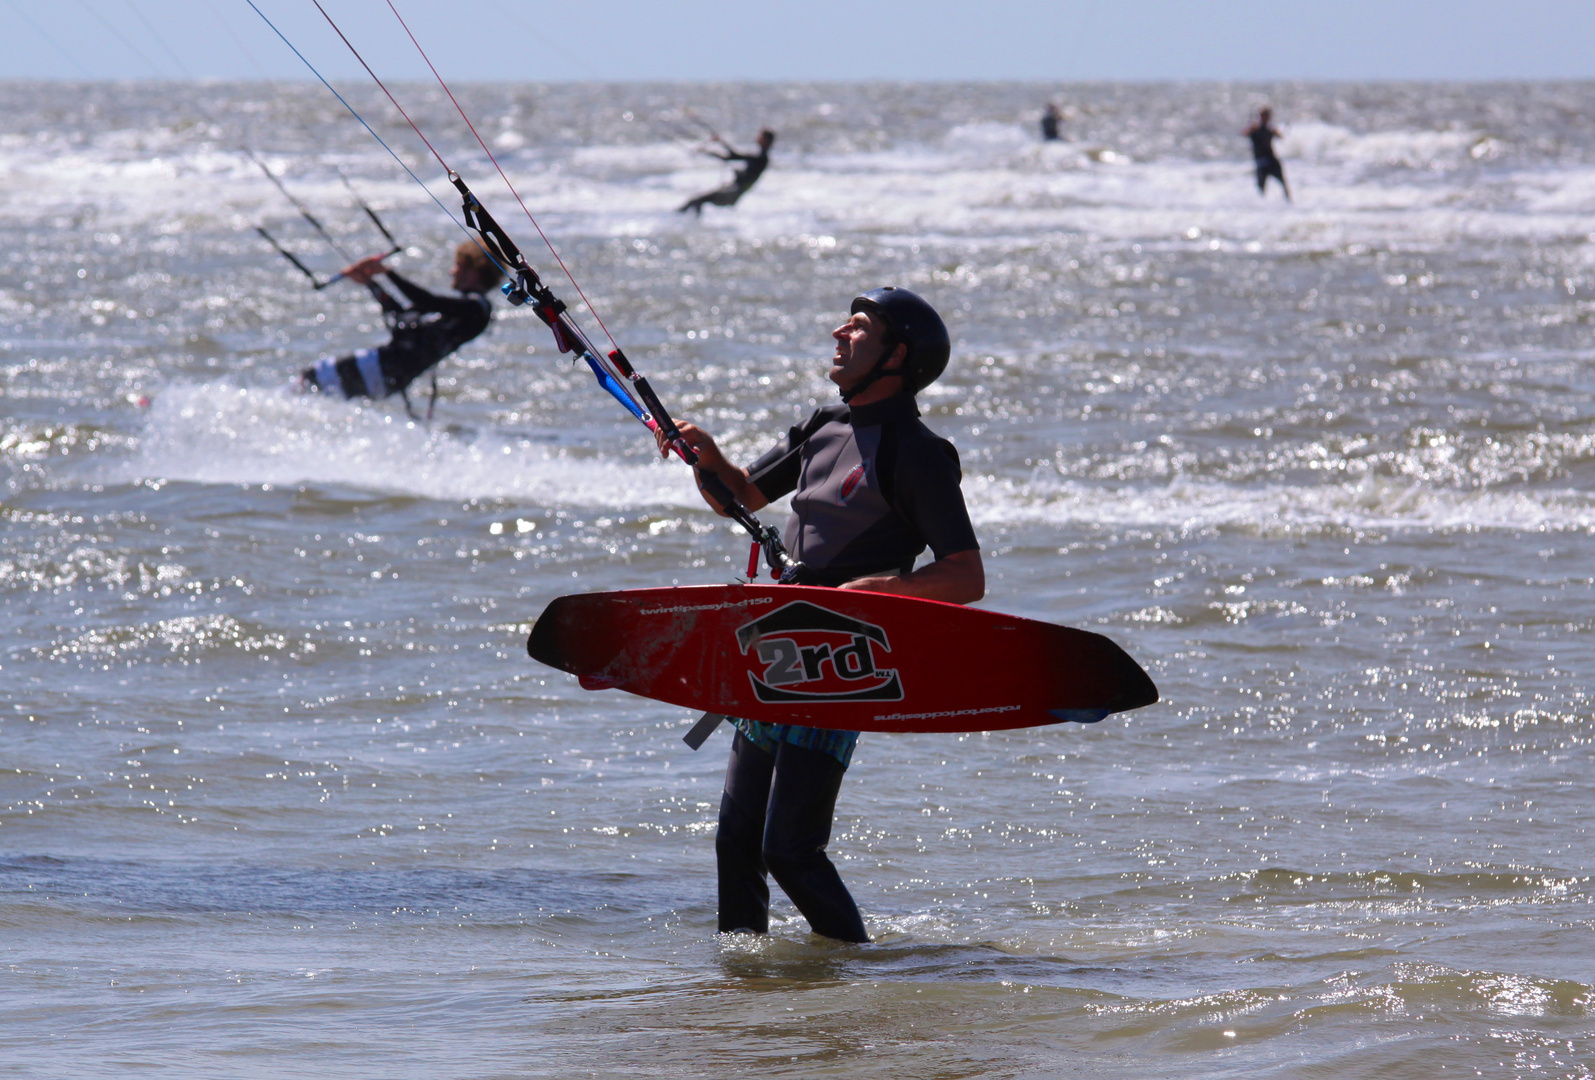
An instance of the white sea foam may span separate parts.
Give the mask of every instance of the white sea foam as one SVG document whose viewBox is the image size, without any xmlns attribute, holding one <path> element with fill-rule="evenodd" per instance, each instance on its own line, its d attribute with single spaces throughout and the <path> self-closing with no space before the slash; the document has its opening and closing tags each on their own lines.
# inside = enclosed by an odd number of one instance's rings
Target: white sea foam
<svg viewBox="0 0 1595 1080">
<path fill-rule="evenodd" d="M 217 382 L 172 385 L 155 399 L 133 454 L 108 469 L 106 481 L 162 480 L 205 483 L 334 486 L 447 500 L 503 498 L 550 506 L 692 506 L 690 485 L 666 480 L 667 466 L 638 465 L 573 454 L 547 445 L 488 432 L 468 442 L 425 427 L 386 406 L 359 405 L 272 389 Z"/>
<path fill-rule="evenodd" d="M 759 236 L 817 234 L 843 229 L 989 240 L 1072 232 L 1111 241 L 1168 240 L 1194 229 L 1213 237 L 1240 236 L 1265 244 L 1432 243 L 1462 238 L 1564 235 L 1595 203 L 1595 180 L 1587 167 L 1571 164 L 1500 173 L 1506 185 L 1489 192 L 1458 167 L 1474 162 L 1485 134 L 1470 130 L 1357 132 L 1309 120 L 1288 126 L 1281 148 L 1298 201 L 1293 209 L 1257 199 L 1244 154 L 1225 161 L 1139 156 L 1133 147 L 1077 143 L 1039 144 L 1017 124 L 977 123 L 954 126 L 935 140 L 843 153 L 781 148 L 775 165 L 733 215 L 713 212 L 694 222 L 672 212 L 684 198 L 723 182 L 729 171 L 675 143 L 547 148 L 510 153 L 505 166 L 536 212 L 557 221 L 561 235 L 665 235 L 705 226 Z M 106 132 L 82 144 L 11 137 L 0 141 L 0 181 L 9 191 L 0 219 L 20 221 L 87 213 L 98 226 L 178 228 L 209 219 L 238 228 L 257 221 L 292 217 L 292 209 L 246 156 L 218 139 L 159 130 Z M 417 215 L 432 231 L 447 231 L 430 200 L 374 146 L 353 155 L 267 153 L 265 158 L 307 204 L 323 208 L 352 206 L 333 164 L 353 166 L 365 198 Z M 455 193 L 432 170 L 420 170 L 431 190 L 452 207 Z M 478 192 L 495 206 L 509 198 L 487 172 Z"/>
<path fill-rule="evenodd" d="M 1276 146 L 1282 157 L 1323 165 L 1396 166 L 1418 169 L 1442 169 L 1464 164 L 1472 157 L 1471 150 L 1486 137 L 1483 132 L 1460 130 L 1415 131 L 1401 129 L 1358 133 L 1341 126 L 1315 121 L 1307 121 L 1288 125 Z"/>
<path fill-rule="evenodd" d="M 966 478 L 964 485 L 974 520 L 981 525 L 1108 525 L 1196 531 L 1234 528 L 1266 535 L 1287 535 L 1331 530 L 1372 531 L 1416 530 L 1437 531 L 1502 530 L 1512 532 L 1595 531 L 1595 495 L 1573 490 L 1541 491 L 1514 490 L 1464 491 L 1383 478 L 1305 485 L 1263 484 L 1245 485 L 1181 477 L 1160 485 L 1108 485 L 1069 481 L 1046 484 L 1021 484 L 987 476 Z"/>
<path fill-rule="evenodd" d="M 1570 214 L 1589 215 L 1595 212 L 1595 169 L 1587 168 L 1570 167 L 1552 172 L 1521 172 L 1514 174 L 1513 179 L 1518 196 L 1529 212 L 1539 214 Z"/>
<path fill-rule="evenodd" d="M 383 406 L 364 406 L 223 382 L 172 385 L 155 400 L 133 454 L 103 475 L 106 481 L 159 480 L 207 483 L 333 486 L 446 500 L 505 498 L 554 507 L 699 509 L 678 466 L 632 464 L 485 431 L 469 442 L 426 428 Z M 1164 483 L 1107 484 L 1068 479 L 1015 479 L 1004 475 L 970 474 L 964 484 L 977 525 L 1134 526 L 1178 530 L 1238 529 L 1273 535 L 1326 530 L 1471 530 L 1544 531 L 1595 530 L 1595 495 L 1571 490 L 1464 490 L 1383 477 L 1344 478 L 1308 485 L 1226 482 L 1181 476 Z"/>
<path fill-rule="evenodd" d="M 694 153 L 690 147 L 679 143 L 664 142 L 641 145 L 599 145 L 578 148 L 570 153 L 570 162 L 575 168 L 591 171 L 604 171 L 626 174 L 645 172 L 662 175 L 696 168 L 700 172 L 711 168 L 713 164 L 708 158 Z"/>
</svg>

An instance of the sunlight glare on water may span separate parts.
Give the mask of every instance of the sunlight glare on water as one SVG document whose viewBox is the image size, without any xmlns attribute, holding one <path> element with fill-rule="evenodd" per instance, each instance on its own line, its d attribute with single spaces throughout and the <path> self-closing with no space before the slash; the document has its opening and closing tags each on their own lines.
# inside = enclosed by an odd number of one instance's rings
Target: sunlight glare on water
<svg viewBox="0 0 1595 1080">
<path fill-rule="evenodd" d="M 412 422 L 396 401 L 356 406 L 287 394 L 291 374 L 382 333 L 370 297 L 347 285 L 315 293 L 252 232 L 264 222 L 325 274 L 337 263 L 236 146 L 247 140 L 353 250 L 381 244 L 338 176 L 344 172 L 407 245 L 396 266 L 438 288 L 459 233 L 319 87 L 206 86 L 214 130 L 176 87 L 8 83 L 3 94 L 0 320 L 0 600 L 6 619 L 0 722 L 0 1057 L 16 1075 L 621 1076 L 1588 1076 L 1595 1056 L 1588 784 L 1595 466 L 1592 88 L 1586 85 L 1080 86 L 593 85 L 464 87 L 463 98 L 615 335 L 672 406 L 746 461 L 830 394 L 827 335 L 858 291 L 891 281 L 920 291 L 948 316 L 955 361 L 920 401 L 928 424 L 957 442 L 989 576 L 985 607 L 1106 632 L 1148 666 L 1164 701 L 1099 723 L 969 735 L 865 736 L 845 782 L 831 849 L 877 941 L 850 947 L 815 938 L 782 897 L 768 940 L 716 940 L 713 838 L 726 735 L 691 753 L 682 710 L 577 684 L 525 656 L 525 633 L 548 600 L 573 591 L 726 582 L 742 571 L 747 547 L 584 373 L 563 362 L 534 314 L 499 303 L 494 328 L 442 365 L 437 424 Z M 673 211 L 725 174 L 672 136 L 688 108 L 743 142 L 765 123 L 780 132 L 770 171 L 734 210 Z M 401 89 L 537 265 L 550 261 L 439 93 Z M 1271 100 L 1296 203 L 1256 195 L 1240 127 Z M 1033 138 L 1048 98 L 1067 104 L 1062 142 Z"/>
</svg>

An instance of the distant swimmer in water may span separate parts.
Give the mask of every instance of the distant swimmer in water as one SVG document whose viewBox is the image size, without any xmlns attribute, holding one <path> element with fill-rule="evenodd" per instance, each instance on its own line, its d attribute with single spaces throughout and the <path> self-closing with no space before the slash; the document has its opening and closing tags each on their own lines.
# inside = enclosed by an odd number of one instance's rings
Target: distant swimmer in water
<svg viewBox="0 0 1595 1080">
<path fill-rule="evenodd" d="M 392 337 L 386 345 L 361 350 L 340 358 L 325 358 L 301 372 L 297 383 L 302 391 L 332 393 L 351 399 L 362 397 L 380 399 L 396 393 L 403 396 L 407 410 L 412 412 L 406 391 L 409 384 L 485 330 L 491 321 L 492 307 L 485 294 L 503 277 L 499 268 L 474 242 L 466 241 L 456 249 L 451 285 L 463 295 L 456 297 L 439 296 L 412 283 L 382 263 L 382 256 L 369 257 L 343 270 L 344 276 L 368 287 L 380 306 Z M 402 296 L 407 306 L 373 279 L 383 274 Z"/>
<path fill-rule="evenodd" d="M 1049 102 L 1040 122 L 1041 133 L 1044 141 L 1057 141 L 1060 137 L 1060 125 L 1063 118 L 1063 114 L 1057 104 Z"/>
<path fill-rule="evenodd" d="M 1288 185 L 1284 177 L 1282 165 L 1273 148 L 1273 141 L 1280 137 L 1280 133 L 1271 126 L 1272 110 L 1265 107 L 1260 110 L 1257 122 L 1242 133 L 1251 140 L 1254 154 L 1257 186 L 1260 194 L 1264 194 L 1267 179 L 1272 176 L 1278 180 L 1287 200 L 1291 201 Z"/>
<path fill-rule="evenodd" d="M 738 152 L 717 134 L 712 140 L 724 147 L 724 154 L 705 149 L 700 152 L 727 162 L 739 161 L 747 163 L 737 170 L 731 182 L 725 186 L 691 199 L 678 208 L 679 212 L 692 211 L 700 216 L 705 203 L 720 206 L 732 206 L 753 186 L 768 166 L 770 149 L 775 139 L 775 133 L 767 128 L 761 130 L 757 138 L 759 153 L 750 155 Z"/>
</svg>

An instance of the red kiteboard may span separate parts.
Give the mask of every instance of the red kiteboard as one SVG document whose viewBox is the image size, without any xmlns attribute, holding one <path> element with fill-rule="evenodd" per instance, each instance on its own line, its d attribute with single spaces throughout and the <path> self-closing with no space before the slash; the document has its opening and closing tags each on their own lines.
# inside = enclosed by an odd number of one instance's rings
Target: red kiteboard
<svg viewBox="0 0 1595 1080">
<path fill-rule="evenodd" d="M 563 596 L 553 601 L 532 628 L 527 652 L 538 661 L 578 676 L 587 690 L 614 688 L 707 713 L 838 729 L 895 732 L 968 732 L 1042 725 L 1064 721 L 1095 722 L 1109 714 L 1155 703 L 1159 694 L 1147 673 L 1113 641 L 1095 633 L 958 605 L 880 593 L 798 586 L 729 585 L 662 588 Z"/>
</svg>

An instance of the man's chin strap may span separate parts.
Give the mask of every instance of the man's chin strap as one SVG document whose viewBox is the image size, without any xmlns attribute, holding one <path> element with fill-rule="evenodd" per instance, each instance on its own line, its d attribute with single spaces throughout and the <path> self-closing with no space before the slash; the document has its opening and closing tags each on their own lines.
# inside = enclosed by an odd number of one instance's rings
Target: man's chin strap
<svg viewBox="0 0 1595 1080">
<path fill-rule="evenodd" d="M 850 388 L 840 390 L 839 395 L 843 403 L 848 403 L 882 378 L 892 374 L 903 375 L 902 369 L 908 359 L 906 352 L 903 361 L 898 368 L 888 371 L 885 366 L 895 352 L 899 343 L 893 343 L 889 349 L 883 350 L 882 355 L 866 375 Z"/>
</svg>

